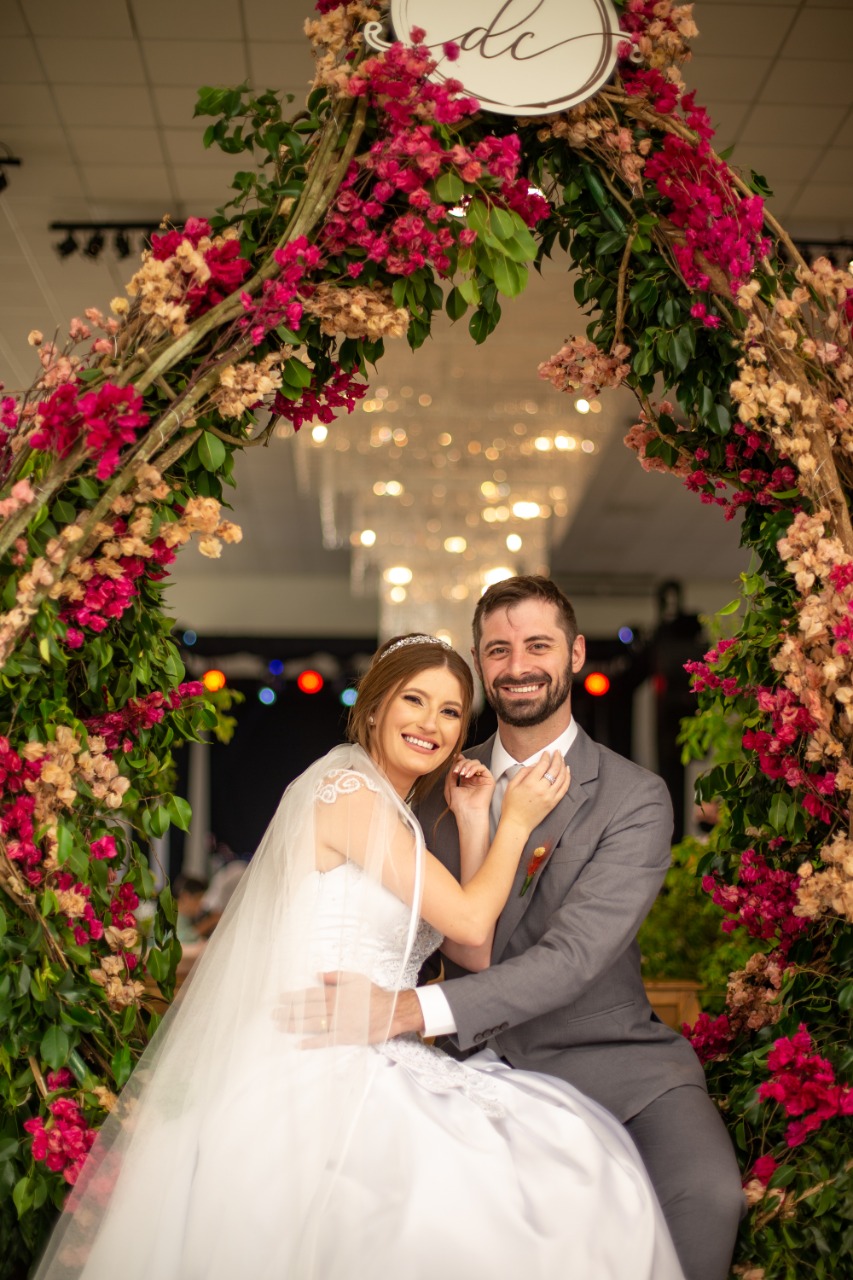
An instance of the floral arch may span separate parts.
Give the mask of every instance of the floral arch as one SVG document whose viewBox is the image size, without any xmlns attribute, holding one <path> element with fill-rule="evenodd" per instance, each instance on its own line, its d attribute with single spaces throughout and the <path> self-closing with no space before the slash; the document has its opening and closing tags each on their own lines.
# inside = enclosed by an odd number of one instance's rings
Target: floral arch
<svg viewBox="0 0 853 1280">
<path fill-rule="evenodd" d="M 373 54 L 362 35 L 385 7 L 356 0 L 321 0 L 307 30 L 318 60 L 315 86 L 304 109 L 288 120 L 276 94 L 203 88 L 196 113 L 211 118 L 204 140 L 241 159 L 231 202 L 215 218 L 162 229 L 112 313 L 72 321 L 65 345 L 30 335 L 42 368 L 30 392 L 0 402 L 0 556 L 3 566 L 0 666 L 5 731 L 0 746 L 0 1231 L 6 1243 L 0 1277 L 22 1276 L 158 1017 L 146 993 L 146 978 L 169 994 L 179 953 L 172 895 L 164 888 L 150 933 L 142 937 L 134 909 L 155 890 L 142 845 L 190 813 L 173 789 L 170 748 L 217 720 L 200 686 L 187 682 L 163 606 L 163 585 L 178 548 L 194 537 L 206 556 L 241 536 L 219 509 L 236 450 L 268 442 L 276 422 L 330 421 L 361 398 L 386 338 L 404 335 L 417 348 L 441 308 L 483 343 L 542 255 L 567 252 L 590 325 L 539 368 L 558 388 L 592 394 L 625 382 L 641 406 L 627 441 L 645 468 L 669 471 L 728 518 L 739 510 L 754 566 L 729 612 L 735 628 L 693 670 L 700 711 L 685 729 L 686 748 L 699 756 L 732 742 L 700 785 L 703 796 L 722 798 L 724 815 L 704 864 L 704 885 L 755 952 L 730 982 L 726 1012 L 691 1029 L 739 1151 L 751 1206 L 734 1273 L 747 1277 L 832 1276 L 853 1245 L 853 1051 L 849 1047 L 853 986 L 853 765 L 853 538 L 849 510 L 853 444 L 853 277 L 823 260 L 808 266 L 764 206 L 760 179 L 740 177 L 712 149 L 713 128 L 680 77 L 695 30 L 689 8 L 663 0 L 615 0 L 624 34 L 615 78 L 592 99 L 565 113 L 518 123 L 483 113 L 452 79 L 434 84 L 422 32 Z"/>
</svg>

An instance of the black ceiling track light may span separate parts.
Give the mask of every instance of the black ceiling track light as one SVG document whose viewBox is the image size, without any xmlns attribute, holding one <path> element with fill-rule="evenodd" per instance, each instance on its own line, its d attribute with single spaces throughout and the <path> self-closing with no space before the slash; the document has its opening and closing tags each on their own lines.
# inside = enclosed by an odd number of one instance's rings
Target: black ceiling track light
<svg viewBox="0 0 853 1280">
<path fill-rule="evenodd" d="M 115 255 L 122 261 L 134 253 L 134 239 L 139 238 L 139 249 L 146 246 L 152 233 L 159 229 L 159 223 L 154 221 L 69 222 L 58 221 L 49 224 L 49 231 L 65 233 L 63 238 L 53 246 L 62 260 L 78 252 L 92 260 L 97 260 L 106 248 L 110 238 Z"/>
<path fill-rule="evenodd" d="M 8 146 L 4 143 L 0 143 L 0 194 L 9 186 L 9 181 L 5 171 L 5 167 L 20 167 L 22 163 L 22 159 L 13 156 Z"/>
</svg>

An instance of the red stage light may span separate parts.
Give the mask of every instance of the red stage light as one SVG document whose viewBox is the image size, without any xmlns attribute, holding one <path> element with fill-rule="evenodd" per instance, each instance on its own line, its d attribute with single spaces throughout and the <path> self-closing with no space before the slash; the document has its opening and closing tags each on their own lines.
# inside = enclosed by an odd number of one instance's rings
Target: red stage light
<svg viewBox="0 0 853 1280">
<path fill-rule="evenodd" d="M 596 697 L 605 695 L 610 690 L 610 680 L 607 675 L 602 672 L 595 671 L 590 673 L 584 680 L 584 689 L 591 695 Z"/>
<path fill-rule="evenodd" d="M 318 693 L 324 687 L 324 680 L 321 674 L 315 670 L 307 669 L 301 672 L 297 678 L 297 683 L 298 687 L 303 693 L 310 694 Z"/>
</svg>

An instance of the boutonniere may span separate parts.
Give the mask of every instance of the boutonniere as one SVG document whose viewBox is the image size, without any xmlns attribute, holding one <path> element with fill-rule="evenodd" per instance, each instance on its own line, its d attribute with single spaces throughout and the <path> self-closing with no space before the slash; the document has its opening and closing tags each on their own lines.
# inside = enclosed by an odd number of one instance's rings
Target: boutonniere
<svg viewBox="0 0 853 1280">
<path fill-rule="evenodd" d="M 546 860 L 550 852 L 550 846 L 542 845 L 535 848 L 528 864 L 525 876 L 519 895 L 521 898 L 525 895 L 533 882 L 534 878 L 541 867 Z"/>
</svg>

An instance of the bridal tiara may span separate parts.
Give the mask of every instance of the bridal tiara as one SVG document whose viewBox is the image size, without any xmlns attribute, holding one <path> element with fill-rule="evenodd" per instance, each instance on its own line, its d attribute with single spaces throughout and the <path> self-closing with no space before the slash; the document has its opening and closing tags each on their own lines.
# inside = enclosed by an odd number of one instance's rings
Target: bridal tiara
<svg viewBox="0 0 853 1280">
<path fill-rule="evenodd" d="M 453 647 L 445 641 L 437 637 L 424 634 L 417 634 L 419 635 L 407 636 L 397 641 L 385 650 L 377 661 L 380 661 L 390 654 L 402 647 L 417 644 L 426 644 L 437 645 L 449 650 Z"/>
</svg>

